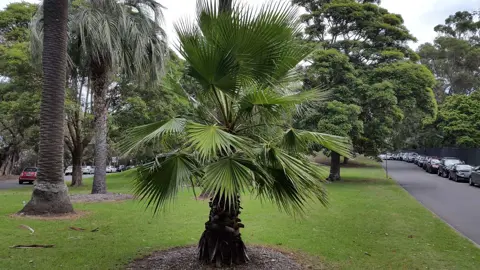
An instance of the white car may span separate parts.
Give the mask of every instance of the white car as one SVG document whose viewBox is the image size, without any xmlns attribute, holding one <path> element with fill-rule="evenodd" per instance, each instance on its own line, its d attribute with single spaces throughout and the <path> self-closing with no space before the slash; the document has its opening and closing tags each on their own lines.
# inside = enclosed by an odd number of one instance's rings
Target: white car
<svg viewBox="0 0 480 270">
<path fill-rule="evenodd" d="M 111 166 L 107 166 L 106 168 L 106 172 L 109 173 L 113 173 L 117 172 L 117 169 L 115 167 Z"/>
<path fill-rule="evenodd" d="M 73 166 L 68 166 L 65 171 L 65 175 L 72 175 L 73 171 Z"/>
<path fill-rule="evenodd" d="M 94 174 L 95 170 L 93 166 L 83 166 L 82 169 L 82 173 L 85 174 Z"/>
</svg>

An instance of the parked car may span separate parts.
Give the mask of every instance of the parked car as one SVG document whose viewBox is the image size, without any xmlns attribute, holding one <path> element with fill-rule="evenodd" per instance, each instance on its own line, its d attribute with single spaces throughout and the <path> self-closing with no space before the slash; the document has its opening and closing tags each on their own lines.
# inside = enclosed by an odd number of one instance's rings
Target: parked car
<svg viewBox="0 0 480 270">
<path fill-rule="evenodd" d="M 439 168 L 440 160 L 436 158 L 429 158 L 424 164 L 424 169 L 429 173 L 437 173 Z"/>
<path fill-rule="evenodd" d="M 21 185 L 26 182 L 32 184 L 33 184 L 34 180 L 35 182 L 37 178 L 37 173 L 38 169 L 35 167 L 28 167 L 24 169 L 20 175 L 18 181 L 20 185 Z"/>
<path fill-rule="evenodd" d="M 117 172 L 117 168 L 116 168 L 112 166 L 107 166 L 106 168 L 106 172 L 109 173 L 113 173 Z"/>
<path fill-rule="evenodd" d="M 406 156 L 405 161 L 410 163 L 414 163 L 413 162 L 418 155 L 419 154 L 413 153 L 408 153 Z"/>
<path fill-rule="evenodd" d="M 461 181 L 468 182 L 473 168 L 472 166 L 465 164 L 457 164 L 449 167 L 449 179 L 454 181 L 457 182 Z"/>
<path fill-rule="evenodd" d="M 68 166 L 65 171 L 65 175 L 72 175 L 73 171 L 73 166 Z"/>
<path fill-rule="evenodd" d="M 462 161 L 457 158 L 451 157 L 446 157 L 442 159 L 441 159 L 437 173 L 438 175 L 443 177 L 446 178 L 449 176 L 449 171 L 448 169 L 450 166 L 462 163 Z"/>
<path fill-rule="evenodd" d="M 95 170 L 93 166 L 83 166 L 82 169 L 82 174 L 94 174 Z"/>
<path fill-rule="evenodd" d="M 415 162 L 419 167 L 423 167 L 423 163 L 425 162 L 426 158 L 427 157 L 419 155 L 416 159 Z"/>
<path fill-rule="evenodd" d="M 469 177 L 469 182 L 470 186 L 480 185 L 480 166 L 473 168 L 471 174 L 470 179 Z"/>
</svg>

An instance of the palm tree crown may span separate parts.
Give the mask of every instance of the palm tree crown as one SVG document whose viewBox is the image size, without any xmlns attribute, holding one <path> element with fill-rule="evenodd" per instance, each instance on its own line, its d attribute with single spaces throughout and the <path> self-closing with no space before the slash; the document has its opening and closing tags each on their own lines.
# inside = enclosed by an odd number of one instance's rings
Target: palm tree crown
<svg viewBox="0 0 480 270">
<path fill-rule="evenodd" d="M 148 81 L 155 81 L 163 72 L 164 59 L 167 53 L 164 30 L 159 26 L 162 15 L 161 10 L 162 6 L 154 0 L 129 0 L 125 1 L 111 0 L 84 0 L 73 2 L 69 16 L 68 28 L 69 42 L 69 62 L 71 67 L 87 69 L 93 65 L 101 65 L 112 74 Z M 35 55 L 41 52 L 43 32 L 43 14 L 40 9 L 33 19 L 32 26 L 32 44 Z"/>
<path fill-rule="evenodd" d="M 266 5 L 257 10 L 237 4 L 229 12 L 218 12 L 215 2 L 197 1 L 197 24 L 184 20 L 175 26 L 180 42 L 179 51 L 188 63 L 188 72 L 201 86 L 196 94 L 197 108 L 201 113 L 194 119 L 175 118 L 169 121 L 142 126 L 129 131 L 122 145 L 125 152 L 133 151 L 144 145 L 163 144 L 163 149 L 170 147 L 170 152 L 157 155 L 155 160 L 138 168 L 134 191 L 156 209 L 175 196 L 180 187 L 189 184 L 199 183 L 204 191 L 214 195 L 226 204 L 234 206 L 238 195 L 248 191 L 275 202 L 280 207 L 290 212 L 301 210 L 307 202 L 314 198 L 326 204 L 325 191 L 322 184 L 324 173 L 320 167 L 310 162 L 304 154 L 311 143 L 319 144 L 344 156 L 350 156 L 350 144 L 346 138 L 294 129 L 288 126 L 288 120 L 292 114 L 301 112 L 300 103 L 322 101 L 326 93 L 316 90 L 301 92 L 292 90 L 298 80 L 294 68 L 312 51 L 295 39 L 300 30 L 295 8 L 287 4 Z M 166 144 L 174 139 L 175 145 Z"/>
</svg>

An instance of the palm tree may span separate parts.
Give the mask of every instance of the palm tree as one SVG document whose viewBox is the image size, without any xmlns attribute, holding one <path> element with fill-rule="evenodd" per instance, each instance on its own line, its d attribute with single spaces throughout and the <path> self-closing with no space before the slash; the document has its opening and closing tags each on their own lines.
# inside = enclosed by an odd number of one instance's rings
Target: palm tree
<svg viewBox="0 0 480 270">
<path fill-rule="evenodd" d="M 61 214 L 73 212 L 73 208 L 68 195 L 68 190 L 64 182 L 63 170 L 64 140 L 64 106 L 66 69 L 67 63 L 67 36 L 68 0 L 45 0 L 43 6 L 44 21 L 43 50 L 43 86 L 40 113 L 40 133 L 37 181 L 35 185 L 31 199 L 20 212 L 28 215 L 51 214 Z"/>
<path fill-rule="evenodd" d="M 106 165 L 108 148 L 107 141 L 108 91 L 114 76 L 119 76 L 136 80 L 141 83 L 157 81 L 163 70 L 164 57 L 167 53 L 164 30 L 159 26 L 162 15 L 161 10 L 162 6 L 154 0 L 85 0 L 74 4 L 69 20 L 69 36 L 71 63 L 82 69 L 87 68 L 90 72 L 93 95 L 93 108 L 95 127 L 94 143 L 95 147 L 95 174 L 91 193 L 106 193 Z M 42 31 L 41 20 L 37 20 L 34 36 L 40 36 Z"/>
<path fill-rule="evenodd" d="M 316 143 L 346 156 L 350 156 L 350 143 L 346 138 L 294 129 L 288 125 L 293 113 L 302 113 L 301 103 L 320 101 L 325 98 L 325 93 L 316 89 L 306 92 L 294 91 L 299 78 L 294 72 L 296 67 L 311 51 L 295 38 L 301 29 L 297 21 L 297 10 L 288 4 L 265 5 L 262 9 L 256 10 L 235 4 L 229 12 L 219 12 L 215 3 L 198 0 L 197 5 L 197 25 L 182 20 L 176 27 L 180 42 L 179 51 L 188 63 L 188 72 L 201 86 L 193 100 L 199 113 L 195 119 L 174 118 L 168 121 L 138 127 L 128 131 L 121 145 L 126 154 L 147 145 L 162 144 L 161 150 L 170 147 L 169 152 L 158 154 L 154 160 L 137 168 L 135 180 L 135 193 L 156 211 L 164 204 L 175 197 L 180 187 L 188 184 L 201 186 L 203 192 L 211 195 L 209 216 L 199 243 L 199 258 L 208 263 L 222 264 L 243 263 L 248 259 L 240 231 L 244 226 L 239 218 L 240 210 L 240 195 L 248 191 L 274 203 L 291 214 L 301 212 L 312 199 L 326 203 L 326 194 L 322 182 L 326 175 L 320 167 L 310 162 L 305 154 L 311 143 Z"/>
</svg>

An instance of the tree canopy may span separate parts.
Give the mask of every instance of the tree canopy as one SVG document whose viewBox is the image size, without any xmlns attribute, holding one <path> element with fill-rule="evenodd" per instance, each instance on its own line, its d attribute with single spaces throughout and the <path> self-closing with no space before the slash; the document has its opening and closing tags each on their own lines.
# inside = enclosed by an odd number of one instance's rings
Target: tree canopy
<svg viewBox="0 0 480 270">
<path fill-rule="evenodd" d="M 407 42 L 416 40 L 404 25 L 403 19 L 400 15 L 391 13 L 379 6 L 379 1 L 331 0 L 294 0 L 293 2 L 302 5 L 309 12 L 301 17 L 306 26 L 304 39 L 319 50 L 309 60 L 309 66 L 303 68 L 305 76 L 304 81 L 306 88 L 319 87 L 330 89 L 335 100 L 347 106 L 353 104 L 359 108 L 358 121 L 362 122 L 363 128 L 351 135 L 355 151 L 369 155 L 376 155 L 381 151 L 393 147 L 397 130 L 402 129 L 410 134 L 415 131 L 403 126 L 413 122 L 431 122 L 436 118 L 437 107 L 432 88 L 436 83 L 431 71 L 416 62 L 420 57 L 408 46 Z M 320 112 L 326 108 L 316 108 Z"/>
</svg>

